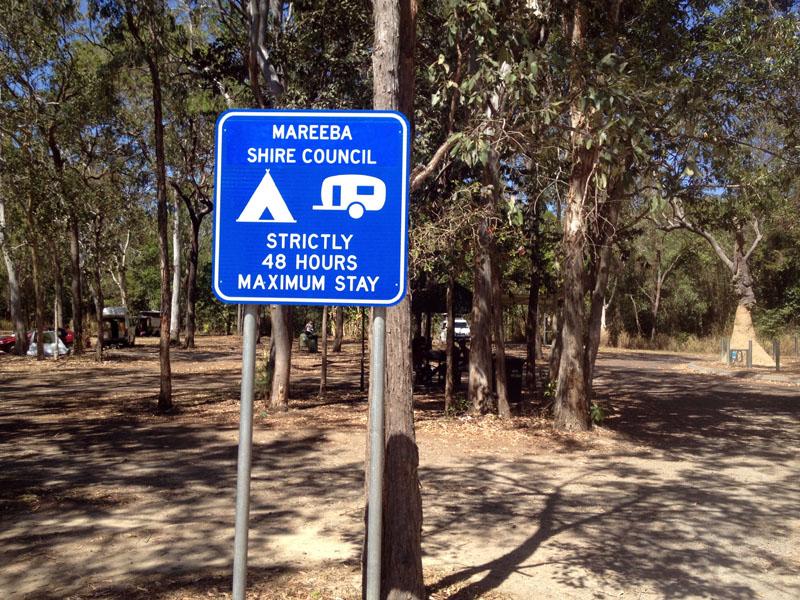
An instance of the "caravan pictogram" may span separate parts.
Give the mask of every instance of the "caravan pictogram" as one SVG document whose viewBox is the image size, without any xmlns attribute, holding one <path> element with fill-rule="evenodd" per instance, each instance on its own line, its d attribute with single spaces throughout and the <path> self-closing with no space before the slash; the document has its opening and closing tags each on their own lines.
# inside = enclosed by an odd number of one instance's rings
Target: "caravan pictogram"
<svg viewBox="0 0 800 600">
<path fill-rule="evenodd" d="M 237 219 L 237 222 L 284 223 L 297 223 L 276 185 L 268 169 Z M 263 218 L 265 211 L 269 212 L 272 218 L 267 220 Z"/>
<path fill-rule="evenodd" d="M 365 211 L 378 211 L 383 208 L 386 198 L 386 186 L 383 180 L 372 176 L 357 174 L 346 174 L 327 177 L 322 183 L 321 192 L 321 204 L 313 206 L 313 210 L 346 211 L 354 220 L 362 217 Z"/>
</svg>

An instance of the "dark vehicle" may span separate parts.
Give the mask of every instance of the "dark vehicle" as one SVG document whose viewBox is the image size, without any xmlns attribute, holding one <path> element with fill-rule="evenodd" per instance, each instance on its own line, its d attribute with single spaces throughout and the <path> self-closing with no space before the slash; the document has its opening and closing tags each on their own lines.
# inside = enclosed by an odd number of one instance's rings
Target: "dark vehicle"
<svg viewBox="0 0 800 600">
<path fill-rule="evenodd" d="M 136 323 L 136 335 L 145 336 L 159 335 L 160 327 L 160 322 L 161 316 L 160 311 L 142 311 L 139 316 Z"/>
<path fill-rule="evenodd" d="M 108 346 L 129 347 L 134 345 L 136 334 L 135 327 L 131 327 L 126 307 L 105 307 L 103 311 L 102 325 L 103 345 Z"/>
</svg>

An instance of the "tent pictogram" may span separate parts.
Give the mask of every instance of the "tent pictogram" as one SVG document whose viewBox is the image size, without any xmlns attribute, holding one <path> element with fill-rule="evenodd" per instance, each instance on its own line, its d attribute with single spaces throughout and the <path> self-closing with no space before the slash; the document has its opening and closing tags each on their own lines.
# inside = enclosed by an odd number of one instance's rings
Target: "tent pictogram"
<svg viewBox="0 0 800 600">
<path fill-rule="evenodd" d="M 237 219 L 237 222 L 288 223 L 297 223 L 294 218 L 273 179 L 268 168 L 265 174 Z M 272 218 L 268 219 L 261 218 L 267 210 Z"/>
</svg>

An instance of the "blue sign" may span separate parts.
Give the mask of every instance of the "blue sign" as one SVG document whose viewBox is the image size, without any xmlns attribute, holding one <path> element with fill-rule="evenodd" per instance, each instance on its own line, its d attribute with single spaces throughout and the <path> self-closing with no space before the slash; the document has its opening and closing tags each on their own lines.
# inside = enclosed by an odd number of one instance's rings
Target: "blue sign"
<svg viewBox="0 0 800 600">
<path fill-rule="evenodd" d="M 329 111 L 231 110 L 220 115 L 216 127 L 215 217 L 213 259 L 214 292 L 223 303 L 239 303 L 354 305 L 392 305 L 398 303 L 406 293 L 409 156 L 409 124 L 400 113 L 385 111 Z"/>
</svg>

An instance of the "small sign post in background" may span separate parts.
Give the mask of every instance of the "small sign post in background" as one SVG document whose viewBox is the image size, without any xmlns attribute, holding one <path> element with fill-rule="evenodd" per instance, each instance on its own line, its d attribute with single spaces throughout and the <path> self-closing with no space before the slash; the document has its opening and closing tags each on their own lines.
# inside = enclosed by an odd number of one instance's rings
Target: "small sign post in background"
<svg viewBox="0 0 800 600">
<path fill-rule="evenodd" d="M 223 303 L 244 304 L 240 427 L 237 475 L 233 581 L 233 600 L 245 600 L 252 447 L 253 401 L 256 355 L 257 304 L 341 305 L 373 307 L 370 404 L 370 452 L 366 595 L 369 600 L 378 599 L 380 588 L 384 422 L 383 405 L 386 307 L 400 302 L 406 293 L 408 238 L 409 125 L 401 114 L 388 111 L 294 111 L 232 110 L 222 114 L 216 124 L 216 159 L 213 258 L 213 291 Z"/>
</svg>

